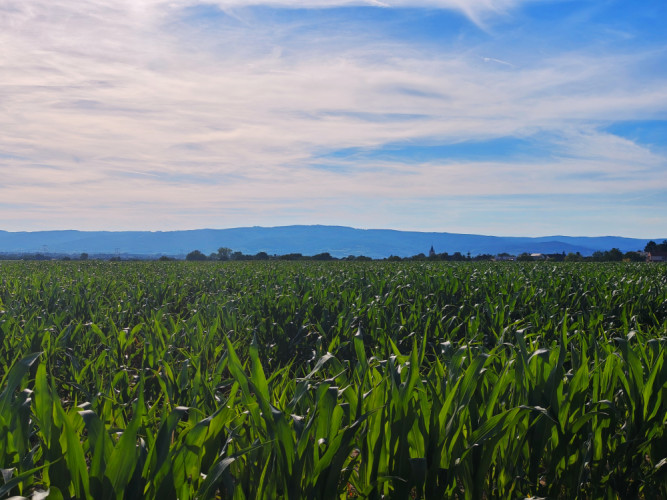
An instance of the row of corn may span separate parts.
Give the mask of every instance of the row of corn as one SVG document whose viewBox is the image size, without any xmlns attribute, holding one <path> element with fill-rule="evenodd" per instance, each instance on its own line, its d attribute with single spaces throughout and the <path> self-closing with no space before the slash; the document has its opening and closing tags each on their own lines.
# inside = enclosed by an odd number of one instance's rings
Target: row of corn
<svg viewBox="0 0 667 500">
<path fill-rule="evenodd" d="M 27 263 L 0 263 L 0 498 L 310 498 L 667 498 L 667 269 L 661 266 L 596 264 L 296 263 Z"/>
</svg>

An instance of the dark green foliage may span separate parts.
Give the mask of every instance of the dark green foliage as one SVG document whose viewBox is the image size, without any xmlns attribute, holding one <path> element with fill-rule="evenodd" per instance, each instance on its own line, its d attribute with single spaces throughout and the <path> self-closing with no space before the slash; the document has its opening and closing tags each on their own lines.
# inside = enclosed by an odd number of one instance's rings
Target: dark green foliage
<svg viewBox="0 0 667 500">
<path fill-rule="evenodd" d="M 197 250 L 196 250 L 189 252 L 186 257 L 187 262 L 188 261 L 204 261 L 208 259 L 206 255 L 204 255 L 201 251 Z"/>
<path fill-rule="evenodd" d="M 664 240 L 662 243 L 658 244 L 654 241 L 649 241 L 645 247 L 644 251 L 649 252 L 667 252 L 667 240 Z"/>
</svg>

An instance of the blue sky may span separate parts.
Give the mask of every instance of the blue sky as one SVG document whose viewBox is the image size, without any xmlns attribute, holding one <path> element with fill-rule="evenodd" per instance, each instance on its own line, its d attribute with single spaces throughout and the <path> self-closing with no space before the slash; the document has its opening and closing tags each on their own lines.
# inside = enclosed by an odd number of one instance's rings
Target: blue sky
<svg viewBox="0 0 667 500">
<path fill-rule="evenodd" d="M 667 20 L 667 1 L 570 0 L 135 0 L 81 2 L 77 0 L 4 0 L 0 7 L 0 229 L 13 231 L 55 229 L 157 230 L 312 224 L 505 235 L 615 235 L 652 238 L 667 237 Z"/>
</svg>

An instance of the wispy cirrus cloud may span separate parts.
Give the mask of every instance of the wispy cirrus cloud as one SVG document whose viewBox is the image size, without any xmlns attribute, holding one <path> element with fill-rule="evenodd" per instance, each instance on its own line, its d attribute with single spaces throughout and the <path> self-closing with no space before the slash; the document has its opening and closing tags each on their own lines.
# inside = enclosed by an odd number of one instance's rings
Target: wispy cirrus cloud
<svg viewBox="0 0 667 500">
<path fill-rule="evenodd" d="M 407 8 L 414 9 L 424 8 L 435 9 L 448 9 L 460 12 L 480 27 L 487 18 L 506 14 L 523 3 L 531 1 L 546 1 L 544 0 L 246 0 L 213 0 L 212 4 L 222 9 L 231 9 L 246 8 L 252 6 L 265 6 L 296 9 L 355 7 Z M 190 0 L 181 0 L 181 5 L 196 3 Z"/>
<path fill-rule="evenodd" d="M 0 197 L 15 209 L 3 208 L 0 224 L 9 229 L 54 227 L 159 229 L 301 222 L 331 222 L 362 226 L 449 229 L 438 214 L 445 200 L 497 197 L 562 197 L 569 204 L 574 196 L 636 196 L 667 191 L 666 157 L 645 144 L 605 132 L 604 127 L 614 121 L 666 118 L 667 88 L 665 75 L 644 69 L 666 61 L 660 47 L 584 47 L 550 50 L 537 57 L 519 43 L 495 34 L 470 44 L 453 39 L 436 43 L 388 35 L 384 28 L 359 22 L 345 10 L 321 36 L 303 26 L 329 22 L 328 13 L 314 21 L 296 15 L 286 19 L 248 8 L 248 2 L 217 1 L 194 13 L 195 1 L 89 2 L 5 2 L 0 24 L 0 140 Z M 483 148 L 496 138 L 529 138 L 544 150 L 484 160 L 445 157 L 418 161 L 381 154 L 397 146 L 464 144 Z M 459 10 L 476 22 L 521 7 L 521 3 L 435 1 L 411 3 L 412 7 Z M 320 8 L 369 5 L 373 2 L 256 2 L 266 7 Z M 341 159 L 334 154 L 351 147 L 367 151 L 363 158 Z M 598 231 L 615 232 L 616 223 L 600 214 Z M 493 233 L 524 232 L 511 219 Z M 407 6 L 407 2 L 382 2 L 390 8 Z M 243 10 L 237 17 L 224 14 L 224 9 Z M 335 34 L 342 25 L 349 31 Z"/>
</svg>

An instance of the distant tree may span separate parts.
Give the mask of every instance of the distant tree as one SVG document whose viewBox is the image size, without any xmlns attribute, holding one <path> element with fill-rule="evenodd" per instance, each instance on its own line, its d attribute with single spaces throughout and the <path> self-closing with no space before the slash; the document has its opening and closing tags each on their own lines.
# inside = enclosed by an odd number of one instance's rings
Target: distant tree
<svg viewBox="0 0 667 500">
<path fill-rule="evenodd" d="M 564 260 L 568 262 L 579 262 L 583 260 L 583 258 L 580 253 L 581 252 L 573 253 L 571 252 L 566 255 Z"/>
<path fill-rule="evenodd" d="M 302 254 L 300 253 L 289 253 L 291 254 L 286 254 L 278 256 L 279 261 L 280 260 L 286 260 L 290 261 L 295 260 L 300 260 L 304 258 Z"/>
<path fill-rule="evenodd" d="M 487 254 L 481 254 L 476 256 L 472 259 L 475 261 L 490 261 L 494 259 L 493 255 Z"/>
<path fill-rule="evenodd" d="M 169 261 L 173 260 L 173 259 L 165 255 L 163 255 L 157 260 L 160 261 Z"/>
<path fill-rule="evenodd" d="M 257 260 L 267 260 L 269 259 L 269 255 L 266 252 L 262 251 L 255 254 L 254 259 Z"/>
<path fill-rule="evenodd" d="M 466 257 L 458 251 L 451 255 L 450 260 L 455 261 L 462 261 L 466 260 Z"/>
<path fill-rule="evenodd" d="M 654 241 L 649 241 L 645 247 L 644 250 L 646 252 L 667 252 L 667 240 L 663 240 L 663 242 L 659 244 L 658 244 Z"/>
<path fill-rule="evenodd" d="M 357 256 L 353 255 L 348 255 L 350 256 L 341 259 L 341 260 L 350 261 L 359 261 L 363 262 L 368 261 L 372 261 L 373 259 L 369 257 L 362 255 Z"/>
<path fill-rule="evenodd" d="M 71 257 L 67 256 L 65 256 L 60 260 L 65 261 L 71 261 Z"/>
<path fill-rule="evenodd" d="M 591 260 L 595 261 L 600 262 L 605 260 L 605 253 L 601 251 L 596 251 L 592 254 L 591 259 Z"/>
<path fill-rule="evenodd" d="M 217 252 L 217 259 L 223 261 L 229 260 L 232 254 L 233 253 L 231 249 L 226 247 L 220 247 Z"/>
<path fill-rule="evenodd" d="M 391 255 L 386 259 L 389 261 L 400 261 L 402 260 L 400 256 L 397 256 Z"/>
<path fill-rule="evenodd" d="M 646 259 L 638 252 L 627 251 L 624 255 L 623 261 L 634 262 L 642 262 Z"/>
<path fill-rule="evenodd" d="M 114 256 L 109 259 L 110 262 L 119 262 L 121 261 L 121 257 L 119 256 Z"/>
<path fill-rule="evenodd" d="M 84 252 L 80 254 L 79 260 L 88 260 L 89 256 L 88 253 Z"/>
<path fill-rule="evenodd" d="M 605 260 L 611 261 L 615 261 L 619 262 L 623 260 L 623 253 L 617 248 L 613 248 L 609 251 L 605 253 Z"/>
<path fill-rule="evenodd" d="M 329 252 L 324 252 L 312 256 L 312 259 L 315 260 L 323 261 L 327 261 L 336 260 L 331 256 Z"/>
<path fill-rule="evenodd" d="M 525 252 L 518 256 L 516 260 L 522 262 L 526 262 L 533 261 L 533 259 L 531 255 Z"/>
<path fill-rule="evenodd" d="M 188 261 L 206 261 L 207 257 L 202 252 L 198 250 L 195 250 L 187 254 L 186 259 Z"/>
</svg>

